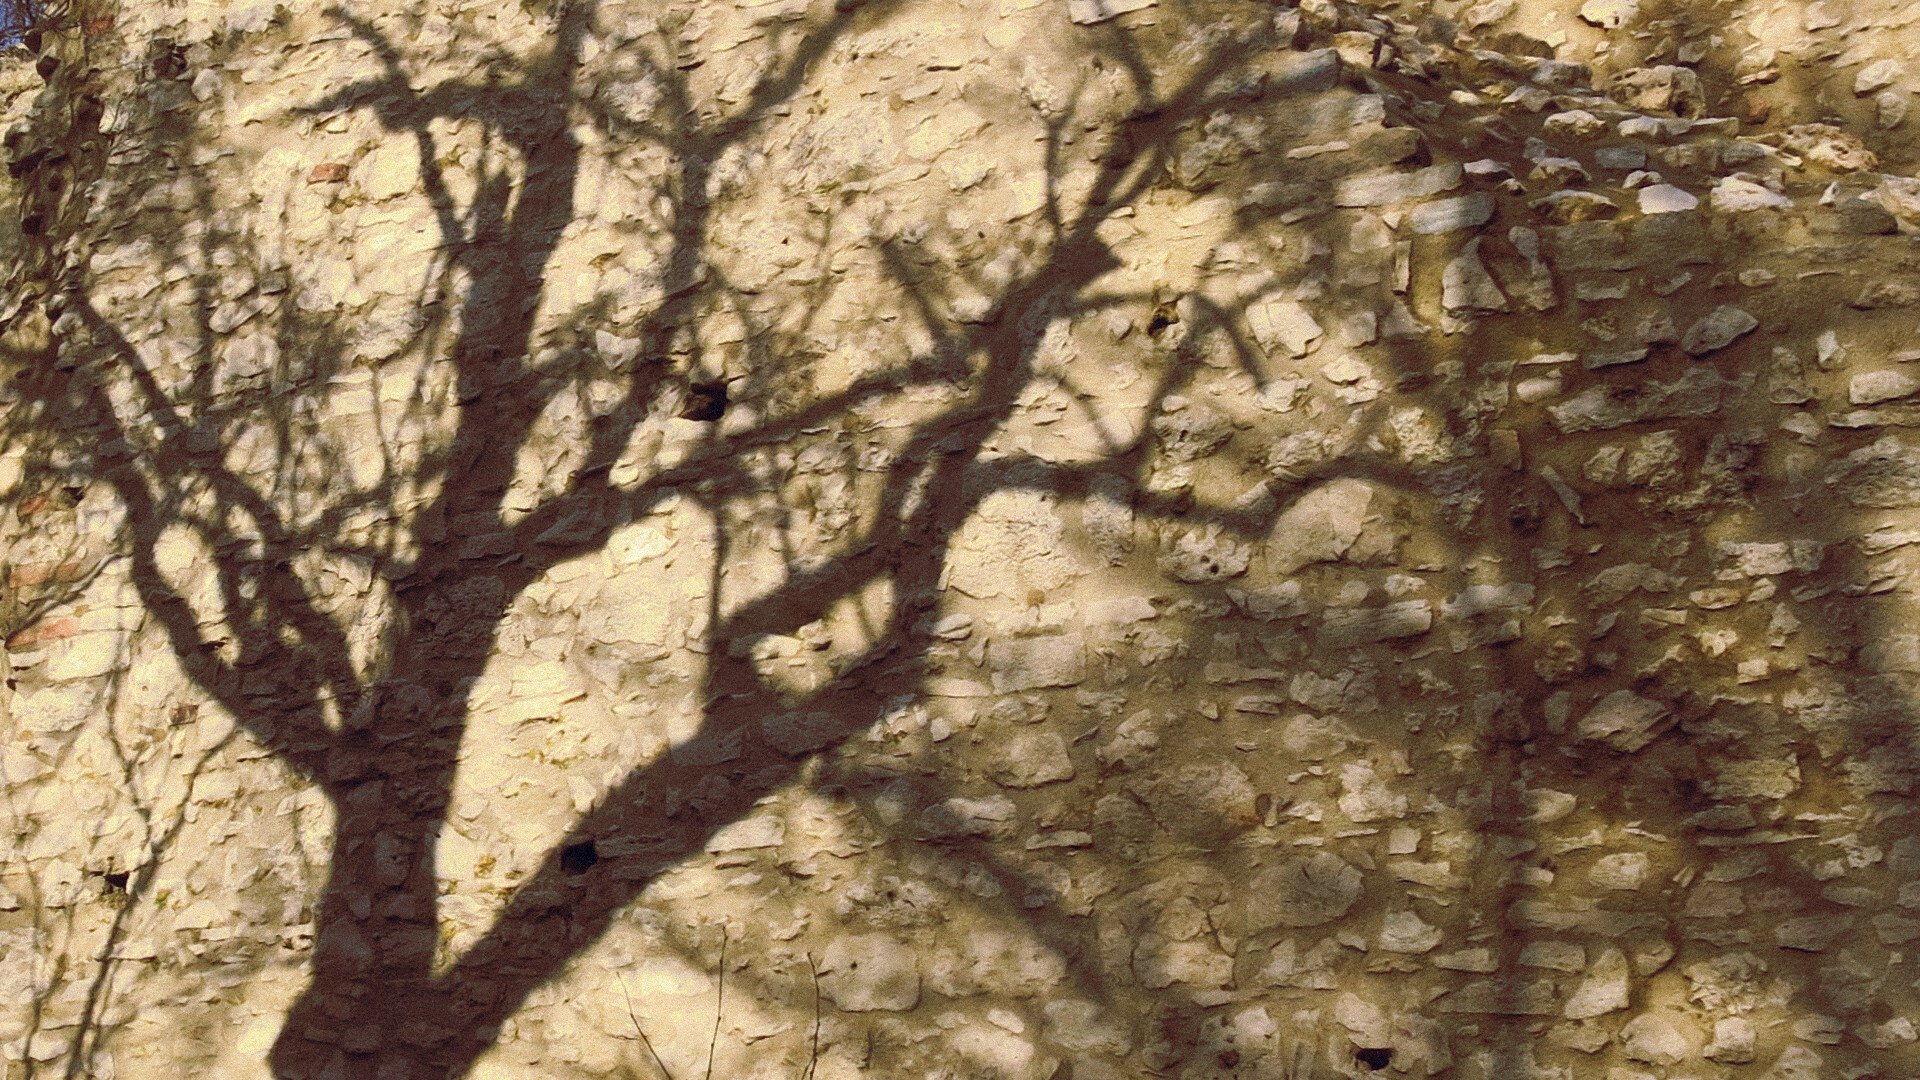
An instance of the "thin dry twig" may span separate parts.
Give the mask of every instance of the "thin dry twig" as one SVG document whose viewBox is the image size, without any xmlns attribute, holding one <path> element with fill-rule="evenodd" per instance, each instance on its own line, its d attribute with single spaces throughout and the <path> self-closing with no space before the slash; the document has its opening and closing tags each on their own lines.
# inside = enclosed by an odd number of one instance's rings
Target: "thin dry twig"
<svg viewBox="0 0 1920 1080">
<path fill-rule="evenodd" d="M 617 969 L 614 973 L 621 987 L 630 1019 L 644 1045 L 650 1054 L 662 1076 L 668 1080 L 672 1080 L 672 1075 L 662 1062 L 637 1018 L 623 975 Z"/>
<path fill-rule="evenodd" d="M 812 1080 L 817 1068 L 819 1057 L 819 1039 L 821 1020 L 821 999 L 818 970 L 810 951 L 806 955 L 808 961 L 813 990 L 814 1017 L 811 1038 L 810 1056 L 806 1067 L 800 1080 Z"/>
<path fill-rule="evenodd" d="M 718 981 L 716 995 L 716 1014 L 710 1043 L 708 1060 L 704 1080 L 711 1080 L 718 1035 L 720 1030 L 724 1000 L 725 965 L 728 942 L 728 929 L 723 925 L 718 971 Z"/>
</svg>

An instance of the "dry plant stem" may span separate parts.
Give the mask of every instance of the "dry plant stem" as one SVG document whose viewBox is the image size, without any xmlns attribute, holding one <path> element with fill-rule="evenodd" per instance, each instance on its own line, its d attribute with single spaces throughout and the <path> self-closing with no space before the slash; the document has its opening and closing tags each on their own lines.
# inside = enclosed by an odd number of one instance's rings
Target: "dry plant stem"
<svg viewBox="0 0 1920 1080">
<path fill-rule="evenodd" d="M 800 1080 L 811 1080 L 816 1070 L 819 1057 L 819 1038 L 821 1019 L 821 999 L 817 967 L 810 951 L 806 955 L 808 961 L 813 990 L 814 1017 L 811 1038 L 810 1057 Z"/>
<path fill-rule="evenodd" d="M 672 1075 L 666 1068 L 653 1047 L 638 1019 L 632 1005 L 631 998 L 621 973 L 616 971 L 616 977 L 621 987 L 631 1022 L 662 1076 L 667 1080 L 672 1080 Z"/>
<path fill-rule="evenodd" d="M 728 944 L 728 930 L 723 926 L 716 993 L 716 1014 L 709 1047 L 709 1055 L 704 1080 L 711 1080 L 718 1035 L 720 1029 L 724 1002 L 725 963 Z"/>
</svg>

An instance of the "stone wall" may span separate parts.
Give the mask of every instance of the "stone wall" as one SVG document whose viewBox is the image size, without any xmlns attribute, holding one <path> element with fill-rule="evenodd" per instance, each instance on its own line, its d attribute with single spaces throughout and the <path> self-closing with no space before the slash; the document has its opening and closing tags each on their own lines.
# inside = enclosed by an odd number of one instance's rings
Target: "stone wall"
<svg viewBox="0 0 1920 1080">
<path fill-rule="evenodd" d="M 1912 339 L 1920 191 L 1846 127 L 1717 115 L 1713 70 L 1652 62 L 1605 74 L 1494 32 L 1509 15 L 1452 22 L 1330 4 L 1090 0 L 393 3 L 325 9 L 256 3 L 81 8 L 10 73 L 0 477 L 7 861 L 0 879 L 0 1037 L 12 1076 L 898 1078 L 1852 1078 L 1914 1071 L 1920 856 L 1914 812 L 1920 354 Z"/>
</svg>

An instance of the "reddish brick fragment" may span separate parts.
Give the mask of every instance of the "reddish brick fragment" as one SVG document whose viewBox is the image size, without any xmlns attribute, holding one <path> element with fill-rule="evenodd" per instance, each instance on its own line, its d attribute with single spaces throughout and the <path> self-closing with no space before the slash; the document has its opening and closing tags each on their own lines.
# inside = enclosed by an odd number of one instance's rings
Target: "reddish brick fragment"
<svg viewBox="0 0 1920 1080">
<path fill-rule="evenodd" d="M 79 633 L 79 622 L 71 616 L 44 621 L 16 631 L 5 639 L 5 648 L 10 651 L 19 651 L 36 647 L 47 642 L 73 637 Z"/>
<path fill-rule="evenodd" d="M 345 182 L 348 175 L 348 167 L 345 163 L 331 162 L 316 164 L 307 176 L 307 182 L 311 184 Z"/>
<path fill-rule="evenodd" d="M 8 573 L 8 583 L 15 588 L 30 588 L 52 583 L 69 583 L 78 581 L 85 577 L 87 570 L 86 563 L 69 561 L 58 563 L 46 563 L 12 566 Z"/>
</svg>

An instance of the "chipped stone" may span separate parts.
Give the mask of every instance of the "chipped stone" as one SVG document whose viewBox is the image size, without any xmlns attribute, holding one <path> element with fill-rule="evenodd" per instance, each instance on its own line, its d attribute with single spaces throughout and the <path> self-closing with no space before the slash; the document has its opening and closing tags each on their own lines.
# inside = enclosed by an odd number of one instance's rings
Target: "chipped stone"
<svg viewBox="0 0 1920 1080">
<path fill-rule="evenodd" d="M 1629 1007 L 1631 969 L 1623 951 L 1611 948 L 1601 953 L 1569 995 L 1562 1014 L 1569 1019 L 1589 1019 Z"/>
<path fill-rule="evenodd" d="M 1056 733 L 1044 731 L 1026 731 L 1002 736 L 997 747 L 997 762 L 990 771 L 991 777 L 1001 785 L 1018 788 L 1030 788 L 1071 780 L 1075 775 L 1075 769 L 1068 752 L 1065 740 Z"/>
<path fill-rule="evenodd" d="M 1246 315 L 1248 324 L 1257 342 L 1269 352 L 1282 351 L 1295 358 L 1306 356 L 1325 332 L 1305 306 L 1296 301 L 1275 297 L 1271 297 L 1248 307 Z"/>
<path fill-rule="evenodd" d="M 1903 74 L 1900 64 L 1896 60 L 1882 58 L 1863 66 L 1856 75 L 1853 84 L 1853 91 L 1856 96 L 1863 96 L 1885 89 L 1901 78 Z"/>
<path fill-rule="evenodd" d="M 1374 488 L 1362 480 L 1340 479 L 1314 489 L 1301 497 L 1276 520 L 1267 542 L 1268 558 L 1273 573 L 1284 576 L 1312 563 L 1337 561 L 1346 555 L 1360 537 L 1374 501 Z"/>
<path fill-rule="evenodd" d="M 1617 690 L 1600 699 L 1578 723 L 1577 730 L 1581 737 L 1603 742 L 1621 752 L 1634 752 L 1646 746 L 1659 732 L 1660 725 L 1671 715 L 1668 706 L 1625 690 Z"/>
<path fill-rule="evenodd" d="M 1449 311 L 1471 311 L 1502 312 L 1508 310 L 1508 303 L 1495 280 L 1481 261 L 1478 254 L 1481 238 L 1477 237 L 1467 243 L 1460 252 L 1445 265 L 1442 277 L 1442 304 Z"/>
<path fill-rule="evenodd" d="M 1760 322 L 1746 311 L 1729 305 L 1723 305 L 1716 308 L 1690 326 L 1682 339 L 1682 348 L 1691 356 L 1702 356 L 1730 345 L 1733 341 L 1757 328 Z"/>
<path fill-rule="evenodd" d="M 1714 210 L 1726 213 L 1787 209 L 1794 205 L 1789 197 L 1753 182 L 1735 177 L 1728 177 L 1717 182 L 1709 193 L 1710 204 Z"/>
</svg>

